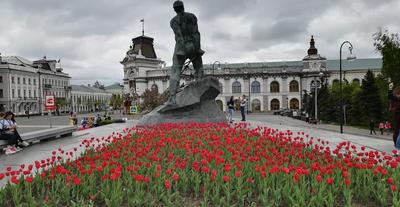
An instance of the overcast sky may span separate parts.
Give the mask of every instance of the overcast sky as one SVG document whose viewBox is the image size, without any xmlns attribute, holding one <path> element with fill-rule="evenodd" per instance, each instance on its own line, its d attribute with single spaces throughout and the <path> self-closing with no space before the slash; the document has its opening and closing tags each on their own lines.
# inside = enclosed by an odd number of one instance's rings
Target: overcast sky
<svg viewBox="0 0 400 207">
<path fill-rule="evenodd" d="M 186 11 L 197 15 L 203 50 L 207 51 L 203 58 L 203 63 L 210 63 L 217 60 L 221 62 L 244 62 L 294 60 L 300 60 L 304 57 L 309 46 L 310 35 L 314 35 L 318 52 L 329 59 L 338 59 L 340 43 L 347 39 L 354 44 L 354 52 L 358 58 L 380 57 L 374 50 L 372 36 L 379 28 L 386 29 L 393 33 L 400 33 L 400 0 L 312 0 L 303 1 L 295 0 L 184 0 Z M 116 82 L 122 82 L 123 75 L 121 61 L 124 57 L 133 37 L 141 35 L 141 26 L 140 19 L 145 18 L 145 35 L 155 38 L 155 49 L 158 57 L 165 61 L 170 65 L 174 46 L 174 36 L 168 22 L 175 14 L 172 8 L 173 0 L 67 0 L 0 0 L 0 52 L 5 56 L 17 55 L 33 60 L 39 59 L 46 55 L 48 59 L 61 59 L 63 70 L 71 75 L 73 84 L 92 83 L 97 80 L 107 85 Z"/>
</svg>

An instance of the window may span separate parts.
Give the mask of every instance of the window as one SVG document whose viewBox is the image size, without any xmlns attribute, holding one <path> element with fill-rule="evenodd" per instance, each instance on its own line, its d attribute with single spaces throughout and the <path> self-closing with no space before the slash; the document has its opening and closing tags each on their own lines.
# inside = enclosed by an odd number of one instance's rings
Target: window
<svg viewBox="0 0 400 207">
<path fill-rule="evenodd" d="M 23 96 L 25 99 L 26 95 L 26 90 L 23 90 Z"/>
<path fill-rule="evenodd" d="M 21 98 L 21 92 L 19 88 L 18 91 L 18 98 Z"/>
<path fill-rule="evenodd" d="M 279 93 L 279 83 L 277 81 L 273 81 L 272 83 L 271 81 L 270 88 L 270 92 L 273 93 Z"/>
<path fill-rule="evenodd" d="M 299 109 L 299 100 L 295 98 L 292 98 L 290 101 L 290 109 Z"/>
<path fill-rule="evenodd" d="M 15 78 L 13 77 L 11 77 L 11 83 L 15 84 L 13 83 L 15 83 Z"/>
<path fill-rule="evenodd" d="M 34 98 L 36 98 L 36 90 L 34 90 Z"/>
<path fill-rule="evenodd" d="M 36 85 L 36 79 L 33 79 L 33 85 Z"/>
<path fill-rule="evenodd" d="M 23 78 L 23 84 L 26 84 L 26 80 L 27 79 Z"/>
<path fill-rule="evenodd" d="M 158 94 L 158 86 L 155 84 L 154 83 L 151 87 L 152 92 L 153 91 L 156 91 Z"/>
<path fill-rule="evenodd" d="M 232 93 L 241 93 L 241 86 L 240 82 L 236 81 L 234 83 L 233 81 L 232 88 Z"/>
<path fill-rule="evenodd" d="M 253 81 L 251 84 L 251 92 L 254 93 L 260 93 L 260 83 L 257 81 Z"/>
<path fill-rule="evenodd" d="M 279 110 L 280 109 L 279 100 L 277 99 L 272 99 L 270 104 L 271 110 Z"/>
<path fill-rule="evenodd" d="M 360 80 L 356 78 L 354 79 L 353 79 L 352 83 L 358 85 L 360 85 Z"/>
<path fill-rule="evenodd" d="M 4 82 L 3 81 L 3 77 L 1 75 L 0 77 L 0 83 Z"/>
<path fill-rule="evenodd" d="M 0 89 L 0 98 L 3 98 L 3 89 Z"/>
<path fill-rule="evenodd" d="M 292 80 L 289 85 L 289 92 L 299 92 L 299 85 L 297 81 L 296 80 Z"/>
<path fill-rule="evenodd" d="M 12 89 L 12 98 L 15 98 L 15 89 Z"/>
<path fill-rule="evenodd" d="M 17 80 L 17 84 L 20 84 L 20 77 L 18 77 Z"/>
<path fill-rule="evenodd" d="M 28 85 L 31 85 L 31 80 L 32 79 L 28 78 Z"/>
<path fill-rule="evenodd" d="M 31 90 L 29 90 L 28 93 L 29 97 L 28 95 L 29 99 L 31 96 Z"/>
</svg>

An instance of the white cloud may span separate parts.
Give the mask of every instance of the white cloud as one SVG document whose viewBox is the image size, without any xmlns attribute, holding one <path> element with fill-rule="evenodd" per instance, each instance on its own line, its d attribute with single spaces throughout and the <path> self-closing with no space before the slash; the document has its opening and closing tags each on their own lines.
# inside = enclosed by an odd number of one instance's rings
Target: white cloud
<svg viewBox="0 0 400 207">
<path fill-rule="evenodd" d="M 186 11 L 196 13 L 202 38 L 202 45 L 206 53 L 203 58 L 205 64 L 218 60 L 222 62 L 242 62 L 288 60 L 301 60 L 306 54 L 311 34 L 315 36 L 316 44 L 320 54 L 330 59 L 337 58 L 340 43 L 345 40 L 350 40 L 354 46 L 354 51 L 358 57 L 375 57 L 380 55 L 374 51 L 372 35 L 380 28 L 388 29 L 392 33 L 400 33 L 400 23 L 396 17 L 400 10 L 400 1 L 390 0 L 377 1 L 373 0 L 334 1 L 314 0 L 307 1 L 289 0 L 276 1 L 268 0 L 184 0 Z M 170 64 L 173 52 L 174 36 L 168 22 L 175 14 L 172 8 L 172 1 L 158 0 L 139 1 L 135 0 L 79 0 L 62 1 L 46 0 L 2 0 L 0 4 L 0 24 L 3 28 L 0 32 L 0 52 L 4 55 L 18 55 L 34 60 L 46 56 L 53 59 L 61 59 L 65 71 L 71 75 L 74 83 L 93 83 L 96 79 L 106 84 L 123 80 L 122 67 L 120 63 L 131 43 L 131 39 L 141 34 L 140 19 L 145 18 L 145 34 L 154 38 L 157 56 Z"/>
</svg>

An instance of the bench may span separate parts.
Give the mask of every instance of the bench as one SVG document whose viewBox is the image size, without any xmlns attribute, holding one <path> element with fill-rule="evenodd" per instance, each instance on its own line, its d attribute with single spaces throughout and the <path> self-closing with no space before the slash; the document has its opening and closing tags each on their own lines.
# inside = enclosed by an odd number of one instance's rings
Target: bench
<svg viewBox="0 0 400 207">
<path fill-rule="evenodd" d="M 71 136 L 74 131 L 76 131 L 77 127 L 75 126 L 66 126 L 64 127 L 51 128 L 37 131 L 36 131 L 20 134 L 21 138 L 25 141 L 29 143 L 35 142 L 48 139 L 63 137 L 67 136 Z M 0 140 L 0 148 L 2 148 L 6 146 L 7 142 L 4 140 Z"/>
</svg>

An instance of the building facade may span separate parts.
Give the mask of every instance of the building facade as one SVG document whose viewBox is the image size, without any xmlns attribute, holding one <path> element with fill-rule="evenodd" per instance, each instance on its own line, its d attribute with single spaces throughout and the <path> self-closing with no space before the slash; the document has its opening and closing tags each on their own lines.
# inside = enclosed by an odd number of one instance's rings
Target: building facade
<svg viewBox="0 0 400 207">
<path fill-rule="evenodd" d="M 88 85 L 87 86 L 83 85 L 72 85 L 71 88 L 72 88 L 71 93 L 71 110 L 78 113 L 93 112 L 101 110 L 105 110 L 105 108 L 109 106 L 109 102 L 111 98 L 112 94 L 103 89 L 102 89 Z"/>
<path fill-rule="evenodd" d="M 311 37 L 310 46 L 303 60 L 295 61 L 265 62 L 245 63 L 229 63 L 221 64 L 217 61 L 219 65 L 211 64 L 204 64 L 204 71 L 206 76 L 213 76 L 219 80 L 221 93 L 216 99 L 222 110 L 226 110 L 226 103 L 233 95 L 237 100 L 240 96 L 245 95 L 248 103 L 247 107 L 249 111 L 258 112 L 262 112 L 271 111 L 288 108 L 293 109 L 300 109 L 303 95 L 310 92 L 320 85 L 322 78 L 329 84 L 334 84 L 339 82 L 339 66 L 340 60 L 329 60 L 318 54 L 313 36 Z M 136 45 L 134 41 L 134 46 L 128 51 L 125 58 L 121 63 L 124 67 L 124 85 L 127 93 L 132 96 L 137 95 L 141 95 L 145 89 L 157 88 L 160 93 L 166 90 L 168 86 L 169 72 L 170 68 L 164 66 L 162 61 L 154 57 L 141 55 L 140 49 L 135 52 Z M 357 59 L 353 61 L 342 60 L 343 77 L 343 81 L 360 83 L 368 70 L 372 70 L 375 74 L 380 73 L 382 66 L 382 60 L 379 58 L 370 58 L 368 59 Z M 190 81 L 193 73 L 190 70 L 183 73 L 181 82 L 184 83 Z M 147 65 L 139 67 L 145 63 Z"/>
<path fill-rule="evenodd" d="M 47 60 L 46 57 L 37 61 L 30 61 L 22 57 L 14 56 L 4 57 L 0 56 L 0 111 L 12 111 L 18 115 L 23 115 L 27 113 L 32 114 L 42 114 L 45 112 L 44 105 L 44 100 L 46 95 L 54 95 L 56 99 L 56 103 L 60 103 L 58 110 L 64 110 L 69 107 L 66 103 L 68 103 L 70 95 L 70 78 L 68 74 L 63 72 L 62 68 L 56 66 L 58 65 L 56 60 Z"/>
</svg>

